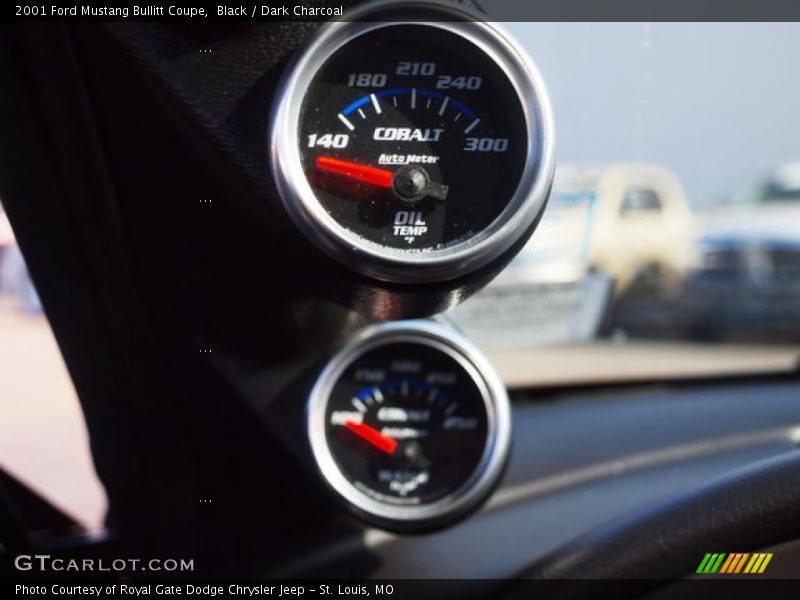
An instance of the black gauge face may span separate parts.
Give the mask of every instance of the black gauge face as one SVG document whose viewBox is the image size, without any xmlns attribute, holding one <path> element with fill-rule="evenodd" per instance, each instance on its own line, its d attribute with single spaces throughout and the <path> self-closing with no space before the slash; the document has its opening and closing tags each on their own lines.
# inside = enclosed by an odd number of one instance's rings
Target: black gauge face
<svg viewBox="0 0 800 600">
<path fill-rule="evenodd" d="M 508 452 L 510 437 L 510 418 L 507 394 L 496 373 L 475 347 L 447 326 L 431 321 L 405 321 L 376 325 L 362 332 L 331 359 L 319 377 L 309 397 L 308 420 L 310 445 L 323 478 L 359 515 L 385 528 L 407 531 L 437 527 L 463 516 L 485 499 L 499 480 Z"/>
<path fill-rule="evenodd" d="M 393 251 L 412 254 L 446 250 L 476 238 L 501 217 L 519 186 L 528 151 L 528 126 L 518 93 L 501 66 L 480 47 L 455 32 L 428 25 L 403 24 L 373 29 L 349 41 L 325 61 L 305 92 L 299 115 L 298 138 L 302 169 L 321 207 L 351 236 Z"/>
<path fill-rule="evenodd" d="M 478 470 L 487 448 L 488 418 L 484 394 L 458 361 L 441 350 L 416 343 L 395 343 L 366 352 L 345 370 L 333 388 L 325 410 L 325 437 L 336 466 L 355 489 L 378 502 L 394 505 L 418 505 L 436 502 L 463 486 Z"/>
</svg>

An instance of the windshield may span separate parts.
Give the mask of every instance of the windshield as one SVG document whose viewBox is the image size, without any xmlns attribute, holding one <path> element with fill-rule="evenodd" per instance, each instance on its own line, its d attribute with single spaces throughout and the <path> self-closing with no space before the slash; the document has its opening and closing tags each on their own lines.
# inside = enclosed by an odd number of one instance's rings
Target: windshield
<svg viewBox="0 0 800 600">
<path fill-rule="evenodd" d="M 547 81 L 556 116 L 558 165 L 554 188 L 542 222 L 522 252 L 494 282 L 448 315 L 491 354 L 508 383 L 516 385 L 643 380 L 795 370 L 800 348 L 800 119 L 800 85 L 787 66 L 800 59 L 800 25 L 791 23 L 508 23 L 504 25 L 522 42 Z"/>
</svg>

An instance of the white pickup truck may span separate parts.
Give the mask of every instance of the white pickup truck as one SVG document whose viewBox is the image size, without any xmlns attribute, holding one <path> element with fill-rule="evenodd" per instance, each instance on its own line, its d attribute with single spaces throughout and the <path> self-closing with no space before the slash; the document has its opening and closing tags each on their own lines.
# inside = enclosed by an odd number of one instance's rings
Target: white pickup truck
<svg viewBox="0 0 800 600">
<path fill-rule="evenodd" d="M 680 292 L 683 278 L 694 260 L 695 219 L 678 178 L 666 167 L 649 164 L 618 163 L 599 165 L 567 165 L 558 168 L 552 193 L 542 221 L 525 248 L 490 285 L 450 313 L 456 323 L 485 347 L 521 347 L 546 343 L 586 341 L 594 338 L 614 298 L 637 293 L 641 290 L 669 297 Z"/>
</svg>

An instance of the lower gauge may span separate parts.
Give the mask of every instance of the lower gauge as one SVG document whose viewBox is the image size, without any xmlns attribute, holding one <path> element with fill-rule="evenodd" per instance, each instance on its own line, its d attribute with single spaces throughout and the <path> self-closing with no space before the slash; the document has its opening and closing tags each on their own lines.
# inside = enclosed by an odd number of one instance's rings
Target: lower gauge
<svg viewBox="0 0 800 600">
<path fill-rule="evenodd" d="M 386 324 L 370 328 L 341 350 L 324 369 L 311 394 L 308 410 L 311 447 L 323 475 L 332 488 L 363 517 L 386 528 L 404 530 L 434 527 L 453 521 L 479 505 L 494 488 L 505 464 L 510 438 L 510 419 L 506 391 L 495 372 L 479 351 L 450 328 L 427 320 Z"/>
</svg>

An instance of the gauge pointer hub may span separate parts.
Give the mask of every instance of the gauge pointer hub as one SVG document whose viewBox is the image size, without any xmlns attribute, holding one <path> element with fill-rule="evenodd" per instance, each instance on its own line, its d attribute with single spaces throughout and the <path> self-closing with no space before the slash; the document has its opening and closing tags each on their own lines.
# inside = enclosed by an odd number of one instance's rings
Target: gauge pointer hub
<svg viewBox="0 0 800 600">
<path fill-rule="evenodd" d="M 344 422 L 345 427 L 359 437 L 383 452 L 390 455 L 394 454 L 398 444 L 397 440 L 389 436 L 383 434 L 376 429 L 366 424 L 351 420 Z"/>
<path fill-rule="evenodd" d="M 445 201 L 449 187 L 432 181 L 426 170 L 419 166 L 403 166 L 396 171 L 393 179 L 392 188 L 396 195 L 402 200 L 406 202 L 413 203 L 418 201 L 427 196 Z"/>
<path fill-rule="evenodd" d="M 365 183 L 382 189 L 392 189 L 396 196 L 405 202 L 414 203 L 427 196 L 442 200 L 446 199 L 449 187 L 432 181 L 424 168 L 417 166 L 403 166 L 394 172 L 390 170 L 328 156 L 318 156 L 315 160 L 315 165 L 318 171 L 330 173 Z"/>
<path fill-rule="evenodd" d="M 414 465 L 420 468 L 427 469 L 431 467 L 431 461 L 426 458 L 423 453 L 419 443 L 415 441 L 410 441 L 405 447 L 403 452 L 406 458 Z"/>
</svg>

